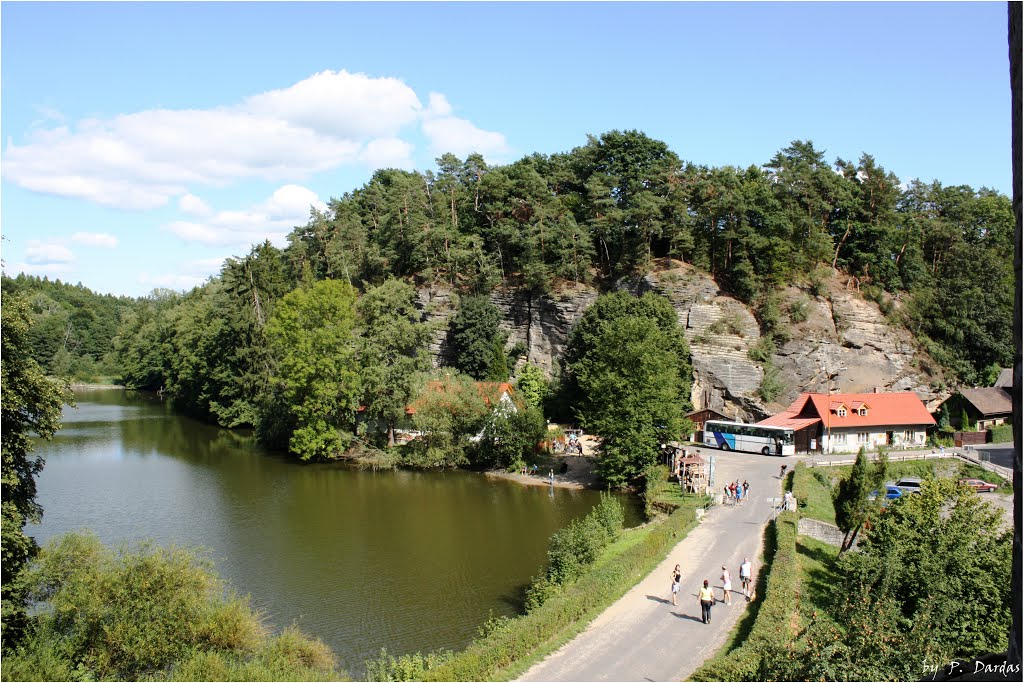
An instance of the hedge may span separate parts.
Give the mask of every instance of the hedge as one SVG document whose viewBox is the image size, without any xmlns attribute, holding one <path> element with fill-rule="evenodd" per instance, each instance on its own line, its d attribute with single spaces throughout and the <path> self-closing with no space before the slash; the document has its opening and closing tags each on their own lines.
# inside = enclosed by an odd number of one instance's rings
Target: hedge
<svg viewBox="0 0 1024 683">
<path fill-rule="evenodd" d="M 1004 443 L 1013 441 L 1013 435 L 1012 424 L 1002 424 L 991 427 L 987 429 L 987 443 Z"/>
<path fill-rule="evenodd" d="M 773 526 L 776 549 L 769 566 L 763 567 L 768 576 L 763 600 L 749 635 L 742 645 L 729 652 L 721 652 L 691 675 L 690 680 L 701 681 L 753 681 L 770 680 L 776 668 L 771 664 L 774 659 L 783 656 L 792 636 L 788 625 L 793 623 L 792 616 L 798 609 L 800 579 L 796 545 L 798 513 L 784 512 L 779 514 Z"/>
<path fill-rule="evenodd" d="M 580 624 L 588 623 L 663 561 L 668 553 L 696 524 L 695 506 L 688 505 L 680 508 L 648 532 L 645 538 L 625 552 L 593 566 L 574 582 L 565 586 L 541 605 L 524 616 L 495 620 L 488 624 L 484 634 L 465 649 L 432 669 L 422 672 L 424 681 L 467 681 L 498 680 L 519 673 L 508 669 L 517 665 L 521 668 L 543 648 L 558 644 L 559 639 L 567 637 Z"/>
</svg>

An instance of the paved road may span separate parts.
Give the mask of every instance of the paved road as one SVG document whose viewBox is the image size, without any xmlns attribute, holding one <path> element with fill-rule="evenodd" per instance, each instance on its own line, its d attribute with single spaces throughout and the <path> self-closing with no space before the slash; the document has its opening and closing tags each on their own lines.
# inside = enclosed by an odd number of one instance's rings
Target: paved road
<svg viewBox="0 0 1024 683">
<path fill-rule="evenodd" d="M 751 559 L 756 579 L 762 535 L 772 509 L 766 498 L 780 496 L 779 464 L 787 463 L 791 469 L 797 459 L 730 453 L 701 449 L 703 454 L 716 453 L 716 484 L 719 489 L 728 481 L 747 478 L 751 485 L 751 498 L 738 507 L 714 506 L 701 523 L 682 540 L 656 569 L 602 614 L 581 634 L 524 674 L 522 681 L 655 681 L 684 680 L 721 646 L 747 605 L 741 593 L 733 593 L 731 607 L 720 602 L 713 608 L 711 625 L 701 623 L 697 592 L 704 578 L 708 578 L 721 600 L 721 565 L 729 567 L 735 591 L 739 591 L 738 568 L 745 555 Z M 677 562 L 682 566 L 682 587 L 677 607 L 671 604 L 669 573 Z"/>
</svg>

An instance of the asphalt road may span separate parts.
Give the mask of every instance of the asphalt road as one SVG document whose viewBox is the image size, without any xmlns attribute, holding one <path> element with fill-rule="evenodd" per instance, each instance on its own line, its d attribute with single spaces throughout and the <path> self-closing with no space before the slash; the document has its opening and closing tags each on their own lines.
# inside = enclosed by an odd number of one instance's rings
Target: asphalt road
<svg viewBox="0 0 1024 683">
<path fill-rule="evenodd" d="M 658 567 L 592 622 L 584 632 L 526 672 L 520 681 L 656 681 L 683 680 L 719 649 L 747 606 L 740 589 L 737 569 L 745 556 L 753 563 L 754 581 L 760 569 L 759 556 L 763 531 L 772 513 L 768 497 L 781 497 L 780 464 L 787 463 L 791 469 L 797 458 L 782 458 L 700 449 L 703 455 L 716 454 L 716 486 L 719 491 L 727 481 L 748 479 L 751 497 L 740 506 L 714 506 L 696 528 L 674 548 Z M 721 565 L 729 567 L 734 590 L 731 607 L 719 602 L 713 607 L 711 624 L 703 625 L 696 593 L 706 577 L 714 588 L 717 599 L 722 600 Z M 676 607 L 671 604 L 670 573 L 676 562 L 682 566 L 682 586 Z"/>
<path fill-rule="evenodd" d="M 976 446 L 975 450 L 979 452 L 988 452 L 990 455 L 990 461 L 994 464 L 1013 470 L 1013 443 L 1004 443 L 1002 444 L 988 444 Z"/>
</svg>

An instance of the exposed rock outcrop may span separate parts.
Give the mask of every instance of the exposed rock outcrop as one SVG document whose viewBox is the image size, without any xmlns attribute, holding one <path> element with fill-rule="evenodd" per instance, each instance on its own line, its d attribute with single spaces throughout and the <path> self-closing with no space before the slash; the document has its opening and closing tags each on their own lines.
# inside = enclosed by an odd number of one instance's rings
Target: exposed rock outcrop
<svg viewBox="0 0 1024 683">
<path fill-rule="evenodd" d="M 771 357 L 784 388 L 773 403 L 765 404 L 757 393 L 765 374 L 762 364 L 751 359 L 750 351 L 761 340 L 760 325 L 747 306 L 722 292 L 712 277 L 686 264 L 674 262 L 643 277 L 622 281 L 616 286 L 638 295 L 651 290 L 666 297 L 673 305 L 692 351 L 694 372 L 692 398 L 695 409 L 710 408 L 745 421 L 755 420 L 782 410 L 802 391 L 827 391 L 830 377 L 832 392 L 914 391 L 930 405 L 946 397 L 931 387 L 932 381 L 918 366 L 915 345 L 908 331 L 890 325 L 875 303 L 866 300 L 857 292 L 847 291 L 837 279 L 829 283 L 822 297 L 792 287 L 782 292 L 781 305 L 791 338 Z M 528 361 L 553 377 L 573 326 L 599 295 L 592 287 L 576 286 L 552 294 L 532 295 L 521 289 L 503 288 L 493 291 L 490 298 L 502 312 L 502 328 L 509 333 L 507 348 L 520 347 L 519 365 Z M 438 326 L 430 349 L 436 365 L 451 361 L 451 351 L 446 342 L 447 322 L 457 309 L 457 298 L 448 288 L 434 286 L 418 291 L 425 318 Z"/>
</svg>

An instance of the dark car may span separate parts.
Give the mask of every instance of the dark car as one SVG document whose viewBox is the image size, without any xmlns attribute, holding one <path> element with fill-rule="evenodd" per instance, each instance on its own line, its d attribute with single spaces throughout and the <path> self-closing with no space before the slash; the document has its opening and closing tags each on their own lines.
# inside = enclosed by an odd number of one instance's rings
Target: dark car
<svg viewBox="0 0 1024 683">
<path fill-rule="evenodd" d="M 903 495 L 903 491 L 896 485 L 891 483 L 885 485 L 885 499 L 890 500 L 898 498 Z M 875 500 L 879 495 L 879 490 L 874 490 L 869 495 L 869 500 Z"/>
<path fill-rule="evenodd" d="M 986 482 L 984 480 L 973 478 L 969 478 L 967 479 L 960 479 L 959 484 L 967 486 L 979 492 L 994 492 L 998 487 L 998 485 Z"/>
<path fill-rule="evenodd" d="M 903 478 L 896 482 L 895 486 L 899 488 L 904 493 L 920 493 L 922 480 L 919 478 Z"/>
</svg>

